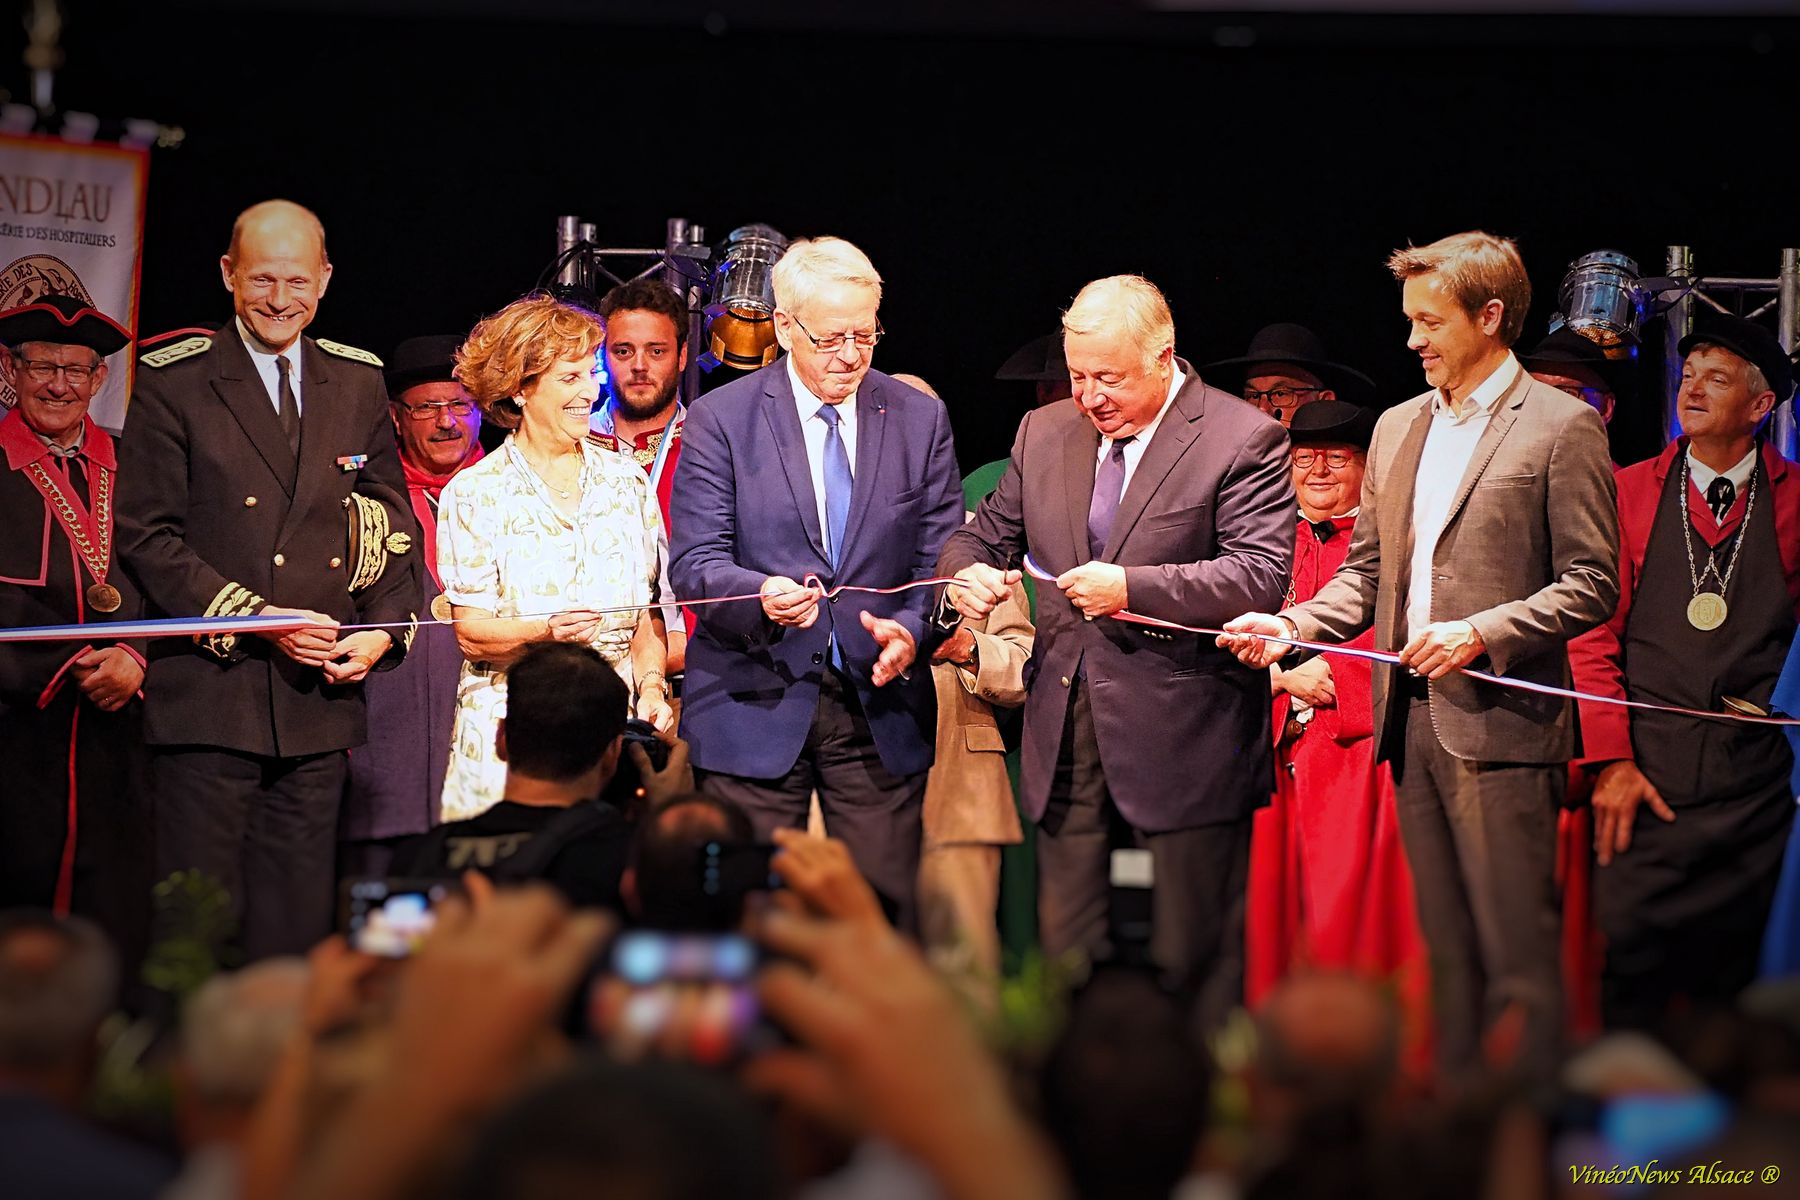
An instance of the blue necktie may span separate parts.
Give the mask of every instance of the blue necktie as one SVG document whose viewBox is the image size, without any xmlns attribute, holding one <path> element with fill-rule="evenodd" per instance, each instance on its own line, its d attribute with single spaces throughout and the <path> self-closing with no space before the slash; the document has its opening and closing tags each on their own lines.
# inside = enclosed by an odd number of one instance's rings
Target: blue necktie
<svg viewBox="0 0 1800 1200">
<path fill-rule="evenodd" d="M 1088 532 L 1090 559 L 1099 559 L 1107 543 L 1122 496 L 1125 480 L 1125 447 L 1135 439 L 1134 435 L 1116 439 L 1112 442 L 1109 455 L 1100 463 L 1096 473 L 1088 518 Z"/>
<path fill-rule="evenodd" d="M 853 486 L 853 478 L 846 449 L 840 434 L 839 423 L 841 415 L 835 406 L 827 404 L 820 407 L 817 414 L 826 426 L 823 448 L 823 470 L 828 560 L 834 569 L 839 565 Z"/>
<path fill-rule="evenodd" d="M 835 573 L 840 562 L 852 492 L 853 478 L 846 449 L 839 428 L 841 414 L 834 405 L 824 404 L 817 412 L 826 427 L 822 457 L 826 519 L 827 557 Z M 830 638 L 830 654 L 832 665 L 842 671 L 844 666 L 839 645 L 833 632 Z"/>
</svg>

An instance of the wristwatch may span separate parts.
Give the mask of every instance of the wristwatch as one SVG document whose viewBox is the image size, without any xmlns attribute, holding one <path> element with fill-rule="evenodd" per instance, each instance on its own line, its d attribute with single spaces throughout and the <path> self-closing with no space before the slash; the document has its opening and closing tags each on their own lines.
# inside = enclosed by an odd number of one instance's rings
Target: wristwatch
<svg viewBox="0 0 1800 1200">
<path fill-rule="evenodd" d="M 1276 619 L 1280 621 L 1286 626 L 1288 639 L 1296 641 L 1300 639 L 1300 635 L 1297 623 L 1293 619 L 1281 614 L 1276 614 Z M 1300 647 L 1289 645 L 1284 647 L 1282 657 L 1299 652 Z"/>
<path fill-rule="evenodd" d="M 961 669 L 977 673 L 979 666 L 979 640 L 971 634 L 969 650 L 966 661 L 955 664 Z"/>
</svg>

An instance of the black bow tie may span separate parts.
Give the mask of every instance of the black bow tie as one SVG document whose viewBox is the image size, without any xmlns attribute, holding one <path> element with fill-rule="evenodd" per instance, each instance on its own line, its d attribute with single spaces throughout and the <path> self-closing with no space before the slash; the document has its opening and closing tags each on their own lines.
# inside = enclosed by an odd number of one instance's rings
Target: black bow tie
<svg viewBox="0 0 1800 1200">
<path fill-rule="evenodd" d="M 1708 487 L 1706 497 L 1716 521 L 1722 524 L 1733 506 L 1735 499 L 1735 488 L 1731 480 L 1723 476 L 1718 476 Z"/>
<path fill-rule="evenodd" d="M 1338 532 L 1338 528 L 1333 520 L 1327 519 L 1323 520 L 1310 522 L 1314 532 L 1319 542 L 1324 543 L 1332 539 Z"/>
</svg>

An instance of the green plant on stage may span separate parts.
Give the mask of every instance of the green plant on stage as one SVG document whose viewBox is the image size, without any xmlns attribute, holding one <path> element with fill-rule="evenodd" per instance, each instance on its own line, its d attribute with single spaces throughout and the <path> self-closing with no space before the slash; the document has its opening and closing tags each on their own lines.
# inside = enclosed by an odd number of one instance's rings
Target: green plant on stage
<svg viewBox="0 0 1800 1200">
<path fill-rule="evenodd" d="M 237 928 L 230 895 L 219 881 L 199 871 L 178 871 L 160 883 L 153 890 L 154 925 L 159 937 L 148 952 L 142 974 L 144 983 L 172 998 L 178 1007 L 221 968 L 236 965 L 228 948 Z"/>
<path fill-rule="evenodd" d="M 129 1127 L 166 1126 L 173 1117 L 174 1102 L 166 1042 L 188 998 L 222 968 L 236 964 L 229 946 L 237 928 L 230 895 L 217 880 L 196 871 L 180 871 L 154 887 L 152 927 L 159 937 L 147 953 L 140 977 L 144 984 L 162 997 L 145 1016 L 114 1015 L 101 1029 L 101 1051 L 91 1095 L 96 1114 Z"/>
</svg>

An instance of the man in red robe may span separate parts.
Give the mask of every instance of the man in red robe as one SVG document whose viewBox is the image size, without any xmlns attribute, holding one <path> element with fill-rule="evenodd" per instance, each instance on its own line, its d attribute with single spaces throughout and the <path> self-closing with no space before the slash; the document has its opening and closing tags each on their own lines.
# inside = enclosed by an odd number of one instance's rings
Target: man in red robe
<svg viewBox="0 0 1800 1200">
<path fill-rule="evenodd" d="M 1685 434 L 1658 456 L 1618 473 L 1621 596 L 1613 617 L 1569 646 L 1576 686 L 1583 692 L 1715 712 L 1765 712 L 1800 620 L 1800 470 L 1755 435 L 1772 408 L 1792 393 L 1789 359 L 1771 332 L 1743 318 L 1716 317 L 1680 343 L 1684 364 L 1678 410 Z M 1679 1004 L 1729 1003 L 1752 979 L 1795 809 L 1790 780 L 1793 756 L 1779 728 L 1698 719 L 1585 701 L 1580 707 L 1585 767 L 1594 773 L 1595 909 L 1606 946 L 1602 985 L 1603 1016 L 1608 1027 L 1657 1028 Z"/>
<path fill-rule="evenodd" d="M 1423 1013 L 1428 983 L 1409 876 L 1399 836 L 1389 769 L 1374 763 L 1369 662 L 1352 656 L 1320 654 L 1288 669 L 1272 668 L 1277 767 L 1273 800 L 1254 818 L 1247 909 L 1246 1000 L 1254 1008 L 1290 970 L 1306 966 L 1351 971 L 1394 982 L 1414 1013 Z M 1299 507 L 1289 605 L 1310 599 L 1344 562 L 1358 510 L 1367 448 L 1376 413 L 1348 403 L 1324 399 L 1305 405 L 1292 415 L 1293 475 Z M 1358 650 L 1372 647 L 1372 631 L 1347 644 Z"/>
<path fill-rule="evenodd" d="M 450 740 L 462 655 L 450 625 L 422 622 L 412 650 L 396 669 L 367 678 L 368 743 L 352 752 L 339 827 L 339 874 L 345 876 L 385 874 L 396 847 L 407 838 L 424 833 L 437 824 L 441 793 L 450 755 Z M 397 347 L 385 373 L 395 431 L 411 507 L 420 525 L 426 568 L 425 595 L 435 611 L 441 590 L 437 567 L 436 520 L 440 492 L 454 474 L 481 459 L 479 409 L 452 376 L 460 336 L 436 335 L 407 339 Z"/>
<path fill-rule="evenodd" d="M 7 764 L 0 813 L 0 908 L 27 906 L 91 916 L 116 940 L 129 967 L 142 953 L 150 901 L 148 820 L 139 782 L 143 775 L 140 688 L 144 674 L 142 646 L 107 635 L 107 622 L 142 618 L 142 601 L 112 553 L 117 464 L 112 439 L 87 416 L 89 403 L 107 380 L 107 357 L 129 345 L 131 335 L 117 322 L 77 300 L 53 295 L 0 314 L 0 363 L 19 400 L 0 425 L 0 629 L 55 625 L 94 626 L 80 639 L 0 645 L 0 760 Z"/>
</svg>

